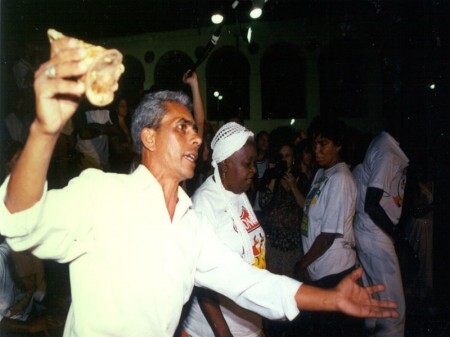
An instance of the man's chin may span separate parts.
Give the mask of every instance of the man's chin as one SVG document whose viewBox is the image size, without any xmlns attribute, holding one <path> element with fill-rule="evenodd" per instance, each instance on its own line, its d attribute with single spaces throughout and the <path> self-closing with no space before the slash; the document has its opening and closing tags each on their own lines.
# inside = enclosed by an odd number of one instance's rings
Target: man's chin
<svg viewBox="0 0 450 337">
<path fill-rule="evenodd" d="M 190 172 L 186 172 L 184 175 L 184 179 L 181 180 L 183 181 L 188 180 L 194 177 L 194 172 L 193 170 Z"/>
</svg>

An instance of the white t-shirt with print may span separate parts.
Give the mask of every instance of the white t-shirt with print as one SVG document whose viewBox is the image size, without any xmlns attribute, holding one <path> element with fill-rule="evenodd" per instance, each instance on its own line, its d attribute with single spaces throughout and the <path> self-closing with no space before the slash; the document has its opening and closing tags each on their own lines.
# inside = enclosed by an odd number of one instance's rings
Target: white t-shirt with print
<svg viewBox="0 0 450 337">
<path fill-rule="evenodd" d="M 356 207 L 357 215 L 357 219 L 355 226 L 367 227 L 376 226 L 370 217 L 364 210 L 367 188 L 372 187 L 380 189 L 384 191 L 380 204 L 394 224 L 398 223 L 401 215 L 406 179 L 406 170 L 409 160 L 399 146 L 398 142 L 390 135 L 385 132 L 381 132 L 371 143 L 367 151 L 363 163 L 355 168 L 354 173 L 358 188 L 358 198 Z"/>
<path fill-rule="evenodd" d="M 318 235 L 322 232 L 338 234 L 331 247 L 308 267 L 308 271 L 312 280 L 317 280 L 329 275 L 339 273 L 348 269 L 355 265 L 356 261 L 355 244 L 354 232 L 352 227 L 355 210 L 356 196 L 356 185 L 353 176 L 345 163 L 340 163 L 328 169 L 319 169 L 316 174 L 309 193 L 305 201 L 304 214 L 302 222 L 302 241 L 304 253 L 308 252 Z"/>
</svg>

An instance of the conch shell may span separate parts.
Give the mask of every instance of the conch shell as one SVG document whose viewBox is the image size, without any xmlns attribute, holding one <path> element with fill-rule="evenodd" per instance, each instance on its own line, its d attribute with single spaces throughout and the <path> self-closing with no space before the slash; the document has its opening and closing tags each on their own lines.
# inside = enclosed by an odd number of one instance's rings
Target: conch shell
<svg viewBox="0 0 450 337">
<path fill-rule="evenodd" d="M 82 41 L 88 52 L 87 60 L 88 64 L 88 69 L 85 75 L 78 80 L 84 81 L 86 89 L 86 97 L 92 104 L 100 107 L 110 104 L 114 98 L 114 93 L 118 88 L 118 81 L 125 68 L 122 63 L 123 57 L 121 53 L 115 49 L 106 49 L 100 46 L 93 45 Z M 63 34 L 53 29 L 48 29 L 47 33 L 50 43 L 54 41 L 66 37 Z"/>
</svg>

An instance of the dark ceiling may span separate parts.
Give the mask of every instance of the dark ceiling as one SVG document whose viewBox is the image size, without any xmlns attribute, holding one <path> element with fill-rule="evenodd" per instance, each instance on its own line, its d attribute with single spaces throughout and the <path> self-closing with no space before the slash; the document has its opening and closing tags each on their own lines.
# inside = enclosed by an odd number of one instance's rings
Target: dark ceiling
<svg viewBox="0 0 450 337">
<path fill-rule="evenodd" d="M 221 9 L 227 12 L 227 23 L 248 21 L 248 12 L 251 5 L 251 0 L 240 0 L 236 10 L 231 9 L 232 0 L 72 0 L 1 0 L 2 31 L 3 37 L 14 35 L 18 36 L 32 32 L 44 32 L 50 27 L 81 38 L 97 38 L 121 36 L 159 31 L 166 31 L 187 28 L 198 28 L 210 26 L 210 16 L 213 11 Z M 270 0 L 265 3 L 264 13 L 260 20 L 265 21 L 277 21 L 302 17 L 312 18 L 320 16 L 334 16 L 343 15 L 381 17 L 397 12 L 410 13 L 414 12 L 421 13 L 432 7 L 442 6 L 445 1 L 431 0 Z"/>
<path fill-rule="evenodd" d="M 1 0 L 1 21 L 2 55 L 11 54 L 24 38 L 34 34 L 45 40 L 47 28 L 54 28 L 66 34 L 87 40 L 124 36 L 153 32 L 168 31 L 189 28 L 198 29 L 211 28 L 210 15 L 219 8 L 226 12 L 226 23 L 249 22 L 248 12 L 252 4 L 251 0 L 239 0 L 239 4 L 234 11 L 231 7 L 234 0 L 61 0 Z M 394 31 L 387 31 L 383 27 L 408 27 L 407 35 L 411 43 L 422 43 L 423 39 L 434 40 L 439 37 L 439 43 L 447 44 L 449 35 L 448 17 L 450 4 L 449 0 L 268 0 L 265 4 L 263 14 L 259 21 L 279 21 L 303 18 L 310 20 L 318 19 L 341 20 L 343 26 L 353 22 L 363 20 L 375 22 L 376 34 L 382 36 L 388 34 L 399 34 Z"/>
<path fill-rule="evenodd" d="M 219 9 L 228 12 L 228 21 L 243 20 L 248 20 L 248 10 L 251 5 L 251 0 L 241 0 L 235 11 L 231 9 L 232 0 L 131 0 L 125 1 L 107 0 L 2 0 L 2 25 L 6 32 L 46 31 L 49 26 L 73 35 L 94 38 L 121 36 L 159 31 L 165 31 L 188 28 L 198 28 L 211 25 L 210 18 L 212 12 Z M 271 0 L 266 3 L 262 20 L 281 20 L 298 17 L 306 3 L 299 0 Z"/>
</svg>

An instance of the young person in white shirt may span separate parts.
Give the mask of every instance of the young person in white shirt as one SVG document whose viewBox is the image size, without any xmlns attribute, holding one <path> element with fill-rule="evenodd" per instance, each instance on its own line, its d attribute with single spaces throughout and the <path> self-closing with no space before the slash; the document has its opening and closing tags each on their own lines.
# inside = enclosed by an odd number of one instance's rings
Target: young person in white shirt
<svg viewBox="0 0 450 337">
<path fill-rule="evenodd" d="M 320 167 L 316 173 L 309 192 L 305 200 L 304 212 L 301 226 L 304 255 L 297 265 L 297 272 L 300 280 L 322 288 L 331 288 L 336 286 L 341 280 L 355 269 L 356 261 L 355 239 L 353 228 L 353 220 L 355 212 L 356 194 L 356 185 L 352 174 L 344 160 L 343 155 L 345 143 L 345 126 L 338 121 L 319 118 L 312 122 L 311 129 L 316 164 Z M 328 336 L 330 331 L 334 331 L 333 336 L 341 336 L 360 335 L 362 326 L 362 322 L 333 313 L 315 313 L 311 315 L 310 325 L 316 336 Z"/>
</svg>

